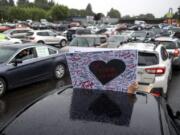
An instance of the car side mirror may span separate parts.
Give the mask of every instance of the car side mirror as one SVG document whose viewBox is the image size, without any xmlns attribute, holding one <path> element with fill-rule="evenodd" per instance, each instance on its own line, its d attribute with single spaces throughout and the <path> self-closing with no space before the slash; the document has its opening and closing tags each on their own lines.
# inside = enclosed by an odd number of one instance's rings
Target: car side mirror
<svg viewBox="0 0 180 135">
<path fill-rule="evenodd" d="M 21 59 L 16 59 L 12 61 L 13 65 L 16 66 L 19 64 L 23 63 Z"/>
</svg>

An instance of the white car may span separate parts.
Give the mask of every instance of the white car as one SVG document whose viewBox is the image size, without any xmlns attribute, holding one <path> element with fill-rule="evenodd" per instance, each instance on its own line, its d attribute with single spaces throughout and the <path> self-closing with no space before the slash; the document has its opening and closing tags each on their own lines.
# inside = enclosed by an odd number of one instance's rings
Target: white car
<svg viewBox="0 0 180 135">
<path fill-rule="evenodd" d="M 13 44 L 11 43 L 15 44 L 19 44 L 23 42 L 21 40 L 16 38 L 12 38 L 4 34 L 0 34 L 0 44 Z"/>
<path fill-rule="evenodd" d="M 27 39 L 26 40 L 31 42 L 34 43 L 39 43 L 43 44 L 54 45 L 59 47 L 63 47 L 67 45 L 67 41 L 66 37 L 60 36 L 50 30 L 36 30 L 34 31 L 28 32 L 27 37 Z"/>
<path fill-rule="evenodd" d="M 138 50 L 138 61 L 137 78 L 139 85 L 140 90 L 144 90 L 149 87 L 152 90 L 148 92 L 150 92 L 154 94 L 161 95 L 167 96 L 166 95 L 168 87 L 168 82 L 171 80 L 172 76 L 172 72 L 171 63 L 172 59 L 170 58 L 168 53 L 164 47 L 163 45 L 157 45 L 149 43 L 128 43 L 121 46 L 119 47 L 122 49 L 134 49 Z"/>
<path fill-rule="evenodd" d="M 160 38 L 156 38 L 155 41 L 160 43 L 163 44 L 169 54 L 173 56 L 173 66 L 178 67 L 180 68 L 180 40 L 176 38 L 166 37 L 158 37 Z"/>
</svg>

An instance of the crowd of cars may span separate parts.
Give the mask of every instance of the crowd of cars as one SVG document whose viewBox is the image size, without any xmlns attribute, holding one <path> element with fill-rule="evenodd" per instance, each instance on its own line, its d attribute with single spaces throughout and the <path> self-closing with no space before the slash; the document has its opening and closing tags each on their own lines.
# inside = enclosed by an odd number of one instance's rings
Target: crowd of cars
<svg viewBox="0 0 180 135">
<path fill-rule="evenodd" d="M 172 78 L 172 72 L 174 68 L 180 68 L 180 28 L 174 26 L 170 27 L 164 24 L 154 25 L 125 25 L 104 25 L 90 25 L 85 27 L 73 27 L 65 29 L 61 32 L 53 27 L 49 30 L 44 27 L 42 31 L 39 27 L 9 29 L 3 32 L 4 40 L 0 42 L 0 96 L 4 95 L 7 90 L 53 77 L 57 79 L 62 79 L 68 72 L 68 67 L 66 61 L 65 54 L 71 52 L 72 48 L 77 48 L 82 51 L 89 52 L 87 51 L 120 50 L 138 50 L 138 56 L 137 79 L 139 86 L 139 91 L 136 96 L 128 95 L 122 96 L 108 92 L 103 94 L 99 92 L 94 91 L 94 96 L 92 95 L 90 99 L 87 98 L 88 92 L 83 93 L 83 90 L 74 90 L 73 92 L 71 87 L 66 87 L 58 92 L 41 99 L 26 110 L 14 118 L 13 122 L 9 123 L 0 129 L 0 133 L 9 135 L 10 134 L 49 134 L 49 131 L 53 131 L 54 134 L 98 134 L 99 130 L 103 131 L 103 134 L 129 134 L 156 135 L 165 134 L 170 134 L 175 135 L 180 133 L 178 121 L 180 117 L 180 112 L 174 114 L 164 99 L 159 97 L 160 96 L 167 98 L 168 85 Z M 15 39 L 20 40 L 19 45 L 14 42 L 5 41 L 7 36 L 10 39 Z M 146 87 L 151 88 L 149 92 L 151 95 L 143 91 Z M 118 97 L 129 101 L 119 103 Z M 103 109 L 99 109 L 97 101 L 103 106 Z M 106 112 L 115 110 L 115 113 L 110 114 Z M 39 128 L 40 124 L 48 124 Z M 81 102 L 83 107 L 78 107 Z M 91 128 L 87 133 L 87 127 Z M 26 122 L 35 123 L 30 125 Z M 53 114 L 48 118 L 48 114 Z M 80 127 L 84 131 L 79 131 Z M 104 102 L 108 103 L 104 106 Z M 79 96 L 84 97 L 79 99 Z M 125 115 L 126 111 L 129 114 Z M 37 129 L 35 130 L 28 130 L 30 129 Z M 32 113 L 34 117 L 32 119 Z M 121 108 L 119 113 L 119 108 Z"/>
<path fill-rule="evenodd" d="M 86 27 L 79 26 L 67 28 L 60 32 L 54 27 L 44 27 L 44 29 L 40 27 L 33 28 L 35 27 L 23 28 L 14 28 L 4 31 L 1 35 L 0 42 L 1 46 L 8 46 L 11 48 L 19 45 L 7 45 L 12 43 L 17 44 L 17 43 L 26 44 L 28 46 L 36 44 L 44 45 L 52 45 L 49 47 L 55 47 L 56 51 L 60 54 L 62 54 L 70 52 L 71 48 L 83 48 L 87 47 L 86 51 L 87 50 L 96 50 L 96 48 L 113 49 L 134 49 L 138 50 L 139 54 L 139 64 L 138 71 L 137 75 L 139 79 L 139 84 L 142 88 L 149 86 L 152 88 L 151 92 L 156 94 L 161 95 L 167 96 L 168 85 L 172 77 L 172 73 L 173 67 L 180 67 L 180 44 L 179 35 L 180 29 L 179 27 L 171 26 L 171 27 L 165 24 L 153 25 L 143 23 L 143 25 L 139 24 L 140 25 L 134 24 L 135 25 L 125 24 L 111 25 L 107 24 L 95 25 L 90 25 Z M 19 59 L 13 61 L 16 63 L 9 63 L 3 59 L 10 60 L 5 57 L 13 57 L 19 52 L 14 52 L 14 54 L 10 54 L 13 52 L 8 51 L 8 53 L 1 53 L 2 61 L 1 63 L 7 63 L 8 67 L 11 64 L 16 66 L 26 63 Z M 7 78 L 1 75 L 1 82 L 1 87 L 5 88 L 6 87 L 8 88 L 11 83 L 9 83 Z M 45 54 L 51 55 L 50 52 L 43 50 Z M 31 62 L 37 59 L 30 56 Z M 35 48 L 33 52 L 37 55 Z M 5 89 L 0 92 L 4 93 Z M 2 50 L 5 49 L 4 47 L 0 49 Z M 5 84 L 6 81 L 6 85 L 3 86 L 2 84 Z M 3 56 L 5 55 L 11 55 L 9 56 Z M 46 28 L 52 28 L 50 29 L 45 29 Z M 48 24 L 46 21 L 46 26 Z"/>
</svg>

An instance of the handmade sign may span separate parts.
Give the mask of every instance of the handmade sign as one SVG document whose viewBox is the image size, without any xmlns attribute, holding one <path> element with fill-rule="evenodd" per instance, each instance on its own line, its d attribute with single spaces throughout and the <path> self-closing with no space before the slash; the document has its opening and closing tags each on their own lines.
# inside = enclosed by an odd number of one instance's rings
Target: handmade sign
<svg viewBox="0 0 180 135">
<path fill-rule="evenodd" d="M 127 92 L 127 89 L 129 85 L 133 83 L 136 79 L 136 72 L 138 60 L 137 50 L 118 50 L 114 51 L 113 49 L 113 51 L 91 52 L 82 52 L 72 53 L 66 54 L 66 57 L 71 77 L 72 83 L 74 88 L 96 89 L 103 90 L 109 90 Z"/>
<path fill-rule="evenodd" d="M 39 46 L 41 47 L 36 47 L 36 50 L 38 57 L 44 57 L 49 56 L 49 52 L 47 47 Z"/>
</svg>

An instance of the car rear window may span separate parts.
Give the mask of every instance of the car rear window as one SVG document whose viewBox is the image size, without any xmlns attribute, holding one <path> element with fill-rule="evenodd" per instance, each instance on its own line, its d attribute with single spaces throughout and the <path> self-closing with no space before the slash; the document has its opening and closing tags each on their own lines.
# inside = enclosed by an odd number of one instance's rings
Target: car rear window
<svg viewBox="0 0 180 135">
<path fill-rule="evenodd" d="M 177 48 L 175 43 L 174 42 L 166 41 L 162 41 L 159 43 L 163 44 L 166 49 L 176 49 Z"/>
<path fill-rule="evenodd" d="M 149 53 L 139 52 L 138 55 L 138 65 L 141 66 L 149 66 L 158 64 L 159 62 L 158 56 L 154 53 Z"/>
</svg>

